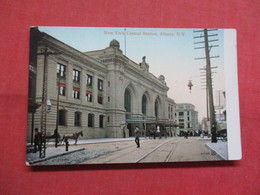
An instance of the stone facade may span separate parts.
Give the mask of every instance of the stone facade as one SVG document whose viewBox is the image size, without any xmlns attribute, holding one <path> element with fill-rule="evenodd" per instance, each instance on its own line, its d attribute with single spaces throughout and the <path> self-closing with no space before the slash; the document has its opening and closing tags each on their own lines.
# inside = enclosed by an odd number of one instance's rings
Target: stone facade
<svg viewBox="0 0 260 195">
<path fill-rule="evenodd" d="M 175 119 L 178 125 L 178 130 L 177 134 L 180 134 L 180 132 L 192 132 L 193 135 L 199 130 L 198 113 L 199 112 L 195 111 L 195 106 L 191 104 L 187 103 L 183 103 L 181 104 L 175 104 Z"/>
<path fill-rule="evenodd" d="M 139 64 L 134 62 L 122 53 L 119 42 L 113 39 L 107 48 L 100 50 L 83 53 L 61 42 L 45 33 L 39 32 L 41 35 L 41 39 L 38 43 L 38 53 L 45 49 L 58 54 L 48 56 L 46 65 L 48 78 L 47 93 L 50 109 L 47 115 L 47 133 L 52 134 L 56 126 L 57 118 L 59 124 L 58 129 L 60 134 L 74 133 L 79 131 L 83 131 L 83 138 L 125 137 L 133 136 L 133 129 L 136 125 L 143 129 L 143 123 L 150 122 L 149 123 L 173 124 L 174 118 L 174 102 L 171 98 L 167 97 L 168 88 L 163 75 L 156 77 L 149 72 L 149 66 L 144 56 Z M 36 102 L 41 103 L 42 97 L 44 62 L 44 55 L 38 55 L 37 66 L 36 89 Z M 34 121 L 34 128 L 40 128 L 41 118 L 41 108 L 36 110 Z M 29 112 L 28 117 L 28 141 L 32 128 L 32 120 Z M 128 131 L 124 132 L 123 128 L 127 122 Z M 59 106 L 57 110 L 57 103 L 59 99 Z M 136 121 L 144 121 L 142 123 Z"/>
</svg>

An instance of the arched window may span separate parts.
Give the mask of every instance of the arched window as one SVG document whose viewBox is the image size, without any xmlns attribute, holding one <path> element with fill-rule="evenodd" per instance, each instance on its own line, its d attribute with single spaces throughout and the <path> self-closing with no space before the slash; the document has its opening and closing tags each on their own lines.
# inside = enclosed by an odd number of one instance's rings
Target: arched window
<svg viewBox="0 0 260 195">
<path fill-rule="evenodd" d="M 90 113 L 89 115 L 88 113 L 88 127 L 94 127 L 94 114 Z"/>
<path fill-rule="evenodd" d="M 78 111 L 74 113 L 74 126 L 81 126 L 81 112 L 78 112 Z"/>
<path fill-rule="evenodd" d="M 126 112 L 126 118 L 130 118 L 131 116 L 131 94 L 129 90 L 130 89 L 126 89 L 125 91 L 124 100 L 124 105 Z"/>
<path fill-rule="evenodd" d="M 147 97 L 144 95 L 143 94 L 142 101 L 142 114 L 145 115 L 147 114 Z"/>
<path fill-rule="evenodd" d="M 155 102 L 155 117 L 158 118 L 159 116 L 159 99 L 157 98 Z"/>
<path fill-rule="evenodd" d="M 66 126 L 66 121 L 67 123 L 66 118 L 67 113 L 66 115 L 67 111 L 65 110 L 59 110 L 59 118 L 58 116 L 59 120 L 58 122 L 60 122 L 58 124 L 62 126 Z"/>
<path fill-rule="evenodd" d="M 102 128 L 104 127 L 104 115 L 100 115 L 99 118 L 99 127 Z"/>
</svg>

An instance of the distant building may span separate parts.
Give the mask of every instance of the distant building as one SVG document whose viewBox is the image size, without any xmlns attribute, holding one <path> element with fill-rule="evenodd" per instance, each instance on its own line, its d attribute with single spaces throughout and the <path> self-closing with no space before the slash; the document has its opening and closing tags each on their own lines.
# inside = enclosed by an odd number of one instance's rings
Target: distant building
<svg viewBox="0 0 260 195">
<path fill-rule="evenodd" d="M 216 120 L 219 121 L 225 121 L 226 119 L 225 112 L 226 108 L 226 104 L 225 91 L 223 90 L 217 90 L 215 91 L 214 106 L 215 104 Z"/>
<path fill-rule="evenodd" d="M 211 133 L 211 129 L 208 127 L 210 127 L 210 123 L 208 119 L 204 117 L 201 122 L 202 126 L 201 125 L 202 129 L 201 127 L 202 132 L 201 132 L 203 135 L 207 134 L 205 135 L 210 135 Z"/>
<path fill-rule="evenodd" d="M 66 133 L 73 133 L 79 131 L 83 131 L 84 138 L 126 137 L 133 136 L 134 126 L 138 126 L 145 131 L 149 129 L 151 125 L 159 125 L 166 129 L 173 128 L 175 118 L 174 113 L 175 101 L 167 96 L 167 92 L 169 89 L 166 84 L 164 76 L 160 75 L 158 78 L 149 72 L 149 66 L 144 56 L 140 63 L 136 63 L 123 54 L 118 41 L 112 40 L 107 48 L 100 50 L 83 53 L 56 39 L 45 33 L 39 31 L 35 27 L 33 35 L 37 34 L 38 39 L 31 40 L 36 47 L 31 48 L 38 59 L 34 64 L 37 74 L 35 73 L 32 81 L 35 85 L 35 102 L 38 106 L 42 101 L 43 87 L 44 55 L 36 55 L 45 49 L 59 54 L 47 56 L 47 93 L 49 105 L 46 127 L 48 133 L 52 134 L 58 122 L 59 132 L 62 135 Z M 28 140 L 30 140 L 33 128 L 40 128 L 41 124 L 41 108 L 36 107 L 35 114 L 28 113 Z M 128 131 L 125 132 L 124 124 L 127 124 Z"/>
<path fill-rule="evenodd" d="M 192 132 L 193 136 L 196 132 L 198 132 L 199 125 L 198 120 L 198 113 L 199 112 L 195 111 L 195 106 L 189 103 L 183 103 L 179 104 L 175 104 L 175 118 L 176 122 L 178 125 L 178 130 L 177 134 L 182 134 L 182 132 Z"/>
</svg>

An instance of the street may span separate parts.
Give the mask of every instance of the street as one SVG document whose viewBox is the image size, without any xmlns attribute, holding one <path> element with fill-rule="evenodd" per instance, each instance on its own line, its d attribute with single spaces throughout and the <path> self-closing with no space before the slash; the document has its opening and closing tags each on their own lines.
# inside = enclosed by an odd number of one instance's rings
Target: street
<svg viewBox="0 0 260 195">
<path fill-rule="evenodd" d="M 109 163 L 131 163 L 154 162 L 169 162 L 192 161 L 207 161 L 222 160 L 216 155 L 212 155 L 209 149 L 205 147 L 206 140 L 201 140 L 197 137 L 190 137 L 186 139 L 182 137 L 169 137 L 171 138 L 151 139 L 148 138 L 140 140 L 141 147 L 137 148 L 134 140 L 116 142 L 104 143 L 83 144 L 81 146 L 88 150 L 116 149 L 116 151 L 102 155 L 92 159 L 87 160 L 81 164 Z"/>
<path fill-rule="evenodd" d="M 46 158 L 43 159 L 39 158 L 39 153 L 27 153 L 27 160 L 29 164 L 38 165 L 58 165 L 81 164 L 92 164 L 125 163 L 131 163 L 176 162 L 199 161 L 213 161 L 222 160 L 217 154 L 206 147 L 204 143 L 210 143 L 210 140 L 205 139 L 201 139 L 198 137 L 190 137 L 186 139 L 183 137 L 158 138 L 154 139 L 146 138 L 140 138 L 140 148 L 137 148 L 134 138 L 120 138 L 112 139 L 114 138 L 85 140 L 79 140 L 79 144 L 75 146 L 73 140 L 70 141 L 69 150 L 65 152 L 65 145 L 61 145 L 57 148 L 55 148 L 54 143 L 47 143 Z M 222 142 L 219 144 L 224 144 L 227 142 Z M 224 151 L 226 148 L 222 146 Z"/>
</svg>

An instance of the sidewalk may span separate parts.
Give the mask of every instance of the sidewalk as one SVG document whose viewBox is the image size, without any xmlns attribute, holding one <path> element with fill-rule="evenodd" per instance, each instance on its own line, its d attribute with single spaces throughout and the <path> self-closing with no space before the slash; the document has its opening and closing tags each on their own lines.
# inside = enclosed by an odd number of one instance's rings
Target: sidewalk
<svg viewBox="0 0 260 195">
<path fill-rule="evenodd" d="M 56 148 L 54 147 L 55 143 L 56 142 L 48 142 L 47 145 L 45 156 L 45 158 L 40 158 L 39 156 L 39 152 L 34 153 L 30 152 L 26 154 L 26 164 L 29 165 L 30 165 L 47 160 L 53 158 L 60 156 L 69 154 L 75 152 L 77 152 L 85 149 L 79 146 L 82 144 L 101 143 L 124 141 L 134 140 L 133 136 L 129 138 L 108 138 L 92 139 L 78 140 L 77 144 L 79 144 L 76 146 L 74 145 L 75 141 L 73 140 L 69 140 L 69 146 L 73 146 L 74 147 L 69 147 L 69 151 L 65 151 L 65 145 L 60 146 L 60 145 Z M 28 145 L 26 146 L 31 147 L 29 143 L 26 144 Z M 139 139 L 143 139 L 145 138 L 141 138 Z"/>
<path fill-rule="evenodd" d="M 26 164 L 29 165 L 31 165 L 40 162 L 56 157 L 68 154 L 79 151 L 84 150 L 84 148 L 78 148 L 72 147 L 74 148 L 69 148 L 69 151 L 65 151 L 65 146 L 61 146 L 57 148 L 53 147 L 47 147 L 45 153 L 45 158 L 40 158 L 39 155 L 39 151 L 38 151 L 35 153 L 27 153 L 26 156 Z"/>
<path fill-rule="evenodd" d="M 210 143 L 212 142 L 205 143 L 205 146 L 209 148 L 213 153 L 215 152 L 220 158 L 224 160 L 228 160 L 228 153 L 227 142 L 223 142 L 219 140 L 218 141 L 217 143 Z"/>
</svg>

